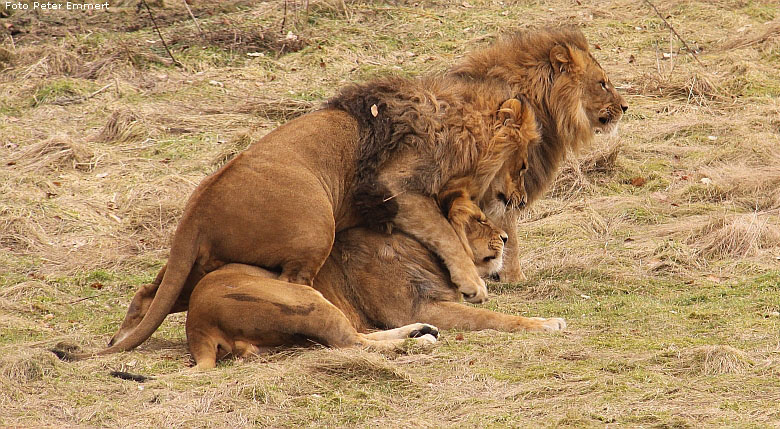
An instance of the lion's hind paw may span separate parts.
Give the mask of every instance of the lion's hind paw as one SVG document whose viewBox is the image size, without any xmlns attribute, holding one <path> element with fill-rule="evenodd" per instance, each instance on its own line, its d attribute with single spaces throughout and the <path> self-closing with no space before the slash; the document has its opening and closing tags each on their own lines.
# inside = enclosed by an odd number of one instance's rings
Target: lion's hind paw
<svg viewBox="0 0 780 429">
<path fill-rule="evenodd" d="M 420 324 L 420 327 L 409 332 L 408 337 L 411 338 L 417 338 L 422 337 L 426 335 L 429 335 L 436 339 L 439 337 L 439 330 L 435 326 L 427 324 Z"/>
</svg>

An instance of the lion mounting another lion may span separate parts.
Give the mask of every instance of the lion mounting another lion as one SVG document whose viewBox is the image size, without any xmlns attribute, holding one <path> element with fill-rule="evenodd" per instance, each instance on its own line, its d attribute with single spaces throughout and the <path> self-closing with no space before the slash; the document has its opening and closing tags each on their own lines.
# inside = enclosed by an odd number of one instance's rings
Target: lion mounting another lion
<svg viewBox="0 0 780 429">
<path fill-rule="evenodd" d="M 486 289 L 462 239 L 441 212 L 442 196 L 456 187 L 464 191 L 450 195 L 472 198 L 509 233 L 509 258 L 507 270 L 513 276 L 518 275 L 516 220 L 520 207 L 537 199 L 551 185 L 567 152 L 588 143 L 596 132 L 612 132 L 627 106 L 591 54 L 583 34 L 575 29 L 554 29 L 514 35 L 473 53 L 439 79 L 381 79 L 371 83 L 347 87 L 324 108 L 295 119 L 266 135 L 201 183 L 190 198 L 173 239 L 169 260 L 152 284 L 143 286 L 134 296 L 122 325 L 103 354 L 132 349 L 148 339 L 169 313 L 187 310 L 193 288 L 207 274 L 229 263 L 246 264 L 279 272 L 280 281 L 310 286 L 333 250 L 334 238 L 359 225 L 395 227 L 410 235 L 443 261 L 448 273 L 440 271 L 441 276 L 456 285 L 457 291 L 476 303 L 486 300 Z M 505 162 L 487 169 L 487 174 L 476 175 L 480 160 L 488 157 L 495 116 L 507 99 L 522 99 L 537 124 L 538 143 L 526 142 L 527 157 L 505 152 Z M 526 197 L 516 197 L 521 186 Z"/>
<path fill-rule="evenodd" d="M 457 288 L 448 280 L 446 270 L 436 256 L 407 234 L 396 232 L 389 235 L 362 228 L 354 228 L 339 234 L 331 254 L 314 280 L 312 287 L 277 280 L 278 274 L 253 266 L 230 264 L 208 274 L 198 283 L 192 294 L 186 322 L 187 342 L 198 369 L 213 368 L 217 359 L 229 354 L 240 357 L 261 353 L 279 346 L 304 345 L 314 342 L 331 347 L 365 347 L 377 350 L 396 350 L 408 339 L 423 344 L 434 343 L 439 329 L 499 329 L 507 331 L 562 330 L 566 324 L 561 318 L 545 319 L 506 315 L 460 304 Z M 480 275 L 489 276 L 500 270 L 506 234 L 476 210 L 462 220 L 468 245 Z M 399 327 L 368 333 L 378 327 Z"/>
</svg>

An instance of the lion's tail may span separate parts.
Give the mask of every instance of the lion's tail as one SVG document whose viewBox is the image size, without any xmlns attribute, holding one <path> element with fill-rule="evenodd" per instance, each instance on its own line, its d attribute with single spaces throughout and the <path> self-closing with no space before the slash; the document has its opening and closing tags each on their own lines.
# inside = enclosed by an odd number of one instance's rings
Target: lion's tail
<svg viewBox="0 0 780 429">
<path fill-rule="evenodd" d="M 59 350 L 52 350 L 61 360 L 74 361 L 96 356 L 130 350 L 141 344 L 151 336 L 162 323 L 173 307 L 185 284 L 188 276 L 198 256 L 199 240 L 196 223 L 192 222 L 187 222 L 183 219 L 179 225 L 186 225 L 184 230 L 177 230 L 173 240 L 173 244 L 164 276 L 152 302 L 143 319 L 127 336 L 111 346 L 95 353 L 71 353 Z"/>
</svg>

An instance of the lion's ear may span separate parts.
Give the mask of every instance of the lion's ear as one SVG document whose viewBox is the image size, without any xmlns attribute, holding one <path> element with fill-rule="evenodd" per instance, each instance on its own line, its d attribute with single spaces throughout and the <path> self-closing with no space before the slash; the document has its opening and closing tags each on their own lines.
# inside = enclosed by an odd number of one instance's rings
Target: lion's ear
<svg viewBox="0 0 780 429">
<path fill-rule="evenodd" d="M 556 74 L 564 72 L 573 72 L 579 70 L 580 62 L 580 58 L 576 54 L 571 47 L 559 44 L 553 47 L 550 52 L 550 60 L 554 73 Z"/>
</svg>

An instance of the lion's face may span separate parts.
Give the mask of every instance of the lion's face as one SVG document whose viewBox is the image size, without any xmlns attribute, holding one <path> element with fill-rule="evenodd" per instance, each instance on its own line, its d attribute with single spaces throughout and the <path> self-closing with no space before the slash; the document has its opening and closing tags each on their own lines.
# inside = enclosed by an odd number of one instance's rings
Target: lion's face
<svg viewBox="0 0 780 429">
<path fill-rule="evenodd" d="M 550 52 L 550 61 L 555 75 L 553 87 L 554 98 L 570 103 L 579 104 L 580 110 L 580 119 L 586 119 L 594 133 L 611 133 L 616 131 L 618 122 L 628 107 L 626 101 L 617 91 L 602 68 L 589 51 L 569 45 L 556 45 Z"/>
<path fill-rule="evenodd" d="M 496 274 L 501 268 L 503 264 L 503 259 L 504 245 L 508 237 L 506 233 L 481 213 L 475 215 L 465 224 L 466 235 L 473 254 L 475 264 L 479 272 L 480 276 L 486 277 Z"/>
<path fill-rule="evenodd" d="M 616 131 L 618 122 L 628 107 L 624 98 L 617 92 L 604 71 L 590 54 L 586 61 L 587 65 L 583 77 L 582 84 L 583 88 L 582 105 L 594 132 L 608 134 Z"/>
<path fill-rule="evenodd" d="M 495 219 L 504 217 L 507 212 L 513 212 L 525 208 L 528 202 L 528 197 L 525 187 L 525 174 L 527 170 L 527 160 L 523 159 L 519 167 L 506 164 L 491 182 L 479 204 L 488 217 Z"/>
</svg>

